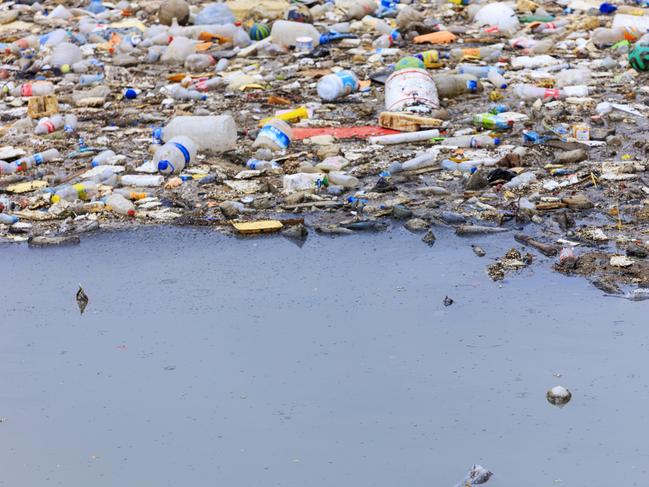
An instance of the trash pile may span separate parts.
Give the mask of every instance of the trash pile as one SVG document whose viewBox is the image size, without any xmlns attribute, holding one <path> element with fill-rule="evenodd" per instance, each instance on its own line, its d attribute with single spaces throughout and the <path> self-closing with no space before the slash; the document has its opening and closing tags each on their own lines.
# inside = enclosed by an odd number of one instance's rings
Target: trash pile
<svg viewBox="0 0 649 487">
<path fill-rule="evenodd" d="M 540 258 L 565 274 L 585 276 L 609 294 L 649 287 L 649 182 L 646 173 L 649 87 L 644 82 L 649 65 L 649 6 L 579 0 L 495 2 L 475 0 L 402 1 L 398 0 L 231 0 L 223 3 L 156 0 L 105 2 L 101 0 L 14 0 L 0 5 L 0 117 L 0 240 L 38 245 L 77 243 L 84 232 L 146 224 L 204 225 L 242 234 L 279 231 L 302 241 L 311 229 L 333 235 L 378 230 L 401 224 L 434 246 L 436 227 L 453 227 L 481 257 L 486 253 L 469 238 L 496 233 L 516 246 L 489 266 L 489 275 L 496 281 Z"/>
</svg>

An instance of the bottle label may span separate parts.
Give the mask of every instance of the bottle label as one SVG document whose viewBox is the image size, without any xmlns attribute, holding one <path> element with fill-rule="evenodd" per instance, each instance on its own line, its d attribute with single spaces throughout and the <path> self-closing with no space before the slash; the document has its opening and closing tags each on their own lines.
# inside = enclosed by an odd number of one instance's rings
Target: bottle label
<svg viewBox="0 0 649 487">
<path fill-rule="evenodd" d="M 558 89 L 546 89 L 544 95 L 544 99 L 553 99 L 558 100 L 560 97 L 560 90 Z"/>
<path fill-rule="evenodd" d="M 271 125 L 266 125 L 261 129 L 259 133 L 259 137 L 263 136 L 273 141 L 282 149 L 288 148 L 290 141 L 289 137 L 283 132 L 277 128 Z"/>
<path fill-rule="evenodd" d="M 85 188 L 83 184 L 81 183 L 77 183 L 79 184 L 75 184 L 71 187 L 76 191 L 79 198 L 79 199 L 84 200 L 88 199 L 88 196 Z"/>
<path fill-rule="evenodd" d="M 48 119 L 44 120 L 43 120 L 39 123 L 42 125 L 47 129 L 47 132 L 48 134 L 54 132 L 56 128 L 52 121 Z"/>
<path fill-rule="evenodd" d="M 468 57 L 480 59 L 480 49 L 478 48 L 466 48 L 462 50 L 463 56 L 468 58 Z"/>
<path fill-rule="evenodd" d="M 173 144 L 182 154 L 184 158 L 185 165 L 188 165 L 190 161 L 190 154 L 186 147 L 179 143 L 175 142 L 173 142 Z"/>
<path fill-rule="evenodd" d="M 23 96 L 27 97 L 32 96 L 33 90 L 32 84 L 30 83 L 26 83 L 21 86 L 21 96 Z"/>
<path fill-rule="evenodd" d="M 247 161 L 246 165 L 249 169 L 254 170 L 256 169 L 258 164 L 262 162 L 262 161 L 255 159 L 251 159 Z"/>
<path fill-rule="evenodd" d="M 33 156 L 34 158 L 35 164 L 38 165 L 42 164 L 44 161 L 42 154 L 38 153 Z"/>
<path fill-rule="evenodd" d="M 349 95 L 350 93 L 355 92 L 358 88 L 358 83 L 354 75 L 347 71 L 341 71 L 335 74 L 342 81 L 343 87 L 343 96 Z"/>
</svg>

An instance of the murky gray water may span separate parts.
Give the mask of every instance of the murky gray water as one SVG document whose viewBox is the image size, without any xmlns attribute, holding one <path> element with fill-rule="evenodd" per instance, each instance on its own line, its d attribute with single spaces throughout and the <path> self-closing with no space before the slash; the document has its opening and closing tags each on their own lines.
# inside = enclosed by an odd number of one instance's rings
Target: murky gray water
<svg viewBox="0 0 649 487">
<path fill-rule="evenodd" d="M 0 265 L 4 299 L 0 319 L 0 425 L 0 486 L 125 487 L 199 485 L 310 487 L 452 487 L 476 461 L 496 472 L 489 486 L 647 486 L 649 461 L 645 432 L 649 426 L 649 304 L 604 297 L 585 283 L 535 267 L 511 278 L 500 288 L 485 276 L 486 260 L 474 256 L 467 241 L 444 235 L 429 249 L 414 235 L 398 232 L 333 239 L 312 237 L 301 249 L 281 237 L 241 240 L 195 230 L 150 229 L 129 233 L 91 237 L 75 248 L 30 249 L 25 246 L 0 247 Z M 544 392 L 558 383 L 573 392 L 573 401 L 562 410 L 547 404 Z M 80 317 L 74 297 L 80 281 L 91 298 L 85 315 Z M 501 236 L 475 240 L 495 257 Z M 448 309 L 441 303 L 446 294 L 456 301 Z"/>
</svg>

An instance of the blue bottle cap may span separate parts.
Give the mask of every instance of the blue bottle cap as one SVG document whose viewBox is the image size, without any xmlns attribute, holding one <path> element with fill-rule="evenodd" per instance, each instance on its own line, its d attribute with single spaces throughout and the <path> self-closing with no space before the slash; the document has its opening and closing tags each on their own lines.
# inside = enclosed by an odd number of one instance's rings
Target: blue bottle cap
<svg viewBox="0 0 649 487">
<path fill-rule="evenodd" d="M 137 91 L 131 88 L 127 88 L 124 93 L 124 97 L 128 99 L 135 99 L 137 96 Z"/>
<path fill-rule="evenodd" d="M 162 160 L 158 162 L 158 170 L 160 171 L 164 171 L 168 169 L 169 165 L 169 161 L 167 160 Z"/>
<path fill-rule="evenodd" d="M 473 80 L 467 80 L 467 88 L 472 92 L 473 92 L 477 91 L 478 87 L 477 81 Z"/>
<path fill-rule="evenodd" d="M 499 145 L 501 141 L 501 139 L 499 138 L 494 138 L 493 141 L 494 139 L 494 144 L 497 145 Z"/>
</svg>

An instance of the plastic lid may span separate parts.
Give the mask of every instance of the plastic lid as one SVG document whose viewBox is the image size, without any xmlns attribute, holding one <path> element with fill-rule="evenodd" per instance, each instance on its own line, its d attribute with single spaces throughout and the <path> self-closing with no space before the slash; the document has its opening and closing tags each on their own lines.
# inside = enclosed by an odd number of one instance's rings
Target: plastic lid
<svg viewBox="0 0 649 487">
<path fill-rule="evenodd" d="M 125 90 L 124 94 L 125 98 L 130 99 L 134 99 L 137 97 L 137 93 L 134 89 L 130 88 L 126 90 Z"/>
<path fill-rule="evenodd" d="M 59 195 L 54 195 L 51 197 L 51 201 L 54 203 L 58 203 L 61 199 Z"/>
<path fill-rule="evenodd" d="M 499 145 L 501 141 L 501 139 L 499 138 L 494 138 L 493 141 L 494 139 L 494 144 L 497 145 Z"/>
<path fill-rule="evenodd" d="M 160 171 L 164 171 L 168 169 L 169 165 L 169 161 L 167 160 L 162 160 L 158 162 L 158 170 Z"/>
</svg>

